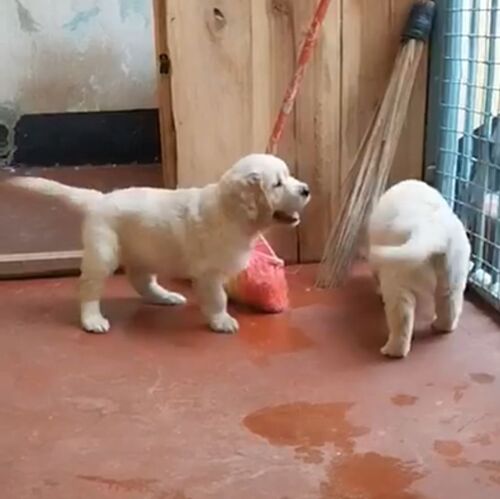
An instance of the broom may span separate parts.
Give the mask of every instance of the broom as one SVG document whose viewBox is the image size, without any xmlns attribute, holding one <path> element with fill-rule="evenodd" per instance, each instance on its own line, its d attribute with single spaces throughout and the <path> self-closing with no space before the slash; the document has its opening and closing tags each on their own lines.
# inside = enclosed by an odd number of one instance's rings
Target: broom
<svg viewBox="0 0 500 499">
<path fill-rule="evenodd" d="M 247 268 L 226 283 L 226 290 L 230 299 L 253 307 L 264 312 L 276 313 L 284 311 L 289 305 L 287 284 L 284 266 L 284 261 L 277 256 L 270 245 L 263 236 L 259 234 L 253 247 Z M 309 28 L 306 34 L 298 55 L 296 70 L 291 79 L 286 90 L 279 112 L 274 124 L 266 149 L 267 154 L 276 154 L 279 141 L 281 137 L 288 117 L 291 112 L 303 78 L 307 64 L 311 58 L 313 50 L 319 35 L 319 31 L 327 12 L 331 0 L 319 0 Z"/>
<path fill-rule="evenodd" d="M 348 195 L 344 198 L 339 215 L 327 241 L 319 270 L 316 285 L 322 287 L 333 287 L 342 283 L 355 257 L 361 231 L 365 226 L 373 205 L 385 190 L 391 168 L 405 121 L 418 68 L 431 30 L 435 7 L 434 1 L 428 0 L 420 0 L 412 6 L 402 38 L 402 46 L 397 56 L 391 77 L 383 99 L 363 139 L 346 179 Z"/>
</svg>

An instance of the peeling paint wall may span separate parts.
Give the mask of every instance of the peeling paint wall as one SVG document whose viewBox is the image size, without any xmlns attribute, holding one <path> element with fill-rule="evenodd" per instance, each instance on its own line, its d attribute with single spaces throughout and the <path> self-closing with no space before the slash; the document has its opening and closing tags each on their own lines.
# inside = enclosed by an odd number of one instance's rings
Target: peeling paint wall
<svg viewBox="0 0 500 499">
<path fill-rule="evenodd" d="M 151 0 L 0 0 L 0 58 L 3 68 L 0 80 L 0 124 L 14 108 L 14 114 L 53 113 L 84 111 L 106 111 L 155 108 L 154 47 Z"/>
<path fill-rule="evenodd" d="M 16 123 L 19 118 L 18 111 L 14 106 L 6 104 L 2 105 L 0 103 L 0 165 L 6 164 L 10 163 L 15 152 L 14 135 L 14 130 Z"/>
</svg>

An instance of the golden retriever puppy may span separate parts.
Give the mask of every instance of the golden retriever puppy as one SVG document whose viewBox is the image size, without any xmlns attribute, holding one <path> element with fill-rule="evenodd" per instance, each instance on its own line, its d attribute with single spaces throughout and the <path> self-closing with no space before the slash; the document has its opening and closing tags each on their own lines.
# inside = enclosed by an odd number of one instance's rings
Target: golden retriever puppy
<svg viewBox="0 0 500 499">
<path fill-rule="evenodd" d="M 9 180 L 10 184 L 51 196 L 55 196 L 80 209 L 84 216 L 82 231 L 83 247 L 80 287 L 81 326 L 88 332 L 101 333 L 108 331 L 111 324 L 101 313 L 100 301 L 105 279 L 115 271 L 121 263 L 125 266 L 130 282 L 137 292 L 150 302 L 168 305 L 183 304 L 186 300 L 184 296 L 167 290 L 158 284 L 156 274 L 160 272 L 171 277 L 192 279 L 203 312 L 209 325 L 214 331 L 232 333 L 237 331 L 239 323 L 226 311 L 227 299 L 224 289 L 224 280 L 246 268 L 254 238 L 262 231 L 274 224 L 297 225 L 300 221 L 300 213 L 311 197 L 308 186 L 291 176 L 285 162 L 272 155 L 252 154 L 241 159 L 215 183 L 204 187 L 170 190 L 155 188 L 131 188 L 114 191 L 106 194 L 93 190 L 71 187 L 43 178 L 18 177 Z"/>
<path fill-rule="evenodd" d="M 389 332 L 387 343 L 381 349 L 382 354 L 393 357 L 405 357 L 410 350 L 417 299 L 432 296 L 435 307 L 434 330 L 450 332 L 456 328 L 462 310 L 463 296 L 467 281 L 470 253 L 470 246 L 464 227 L 440 193 L 423 182 L 410 179 L 393 186 L 381 197 L 369 220 L 370 261 L 377 275 L 384 303 Z"/>
</svg>

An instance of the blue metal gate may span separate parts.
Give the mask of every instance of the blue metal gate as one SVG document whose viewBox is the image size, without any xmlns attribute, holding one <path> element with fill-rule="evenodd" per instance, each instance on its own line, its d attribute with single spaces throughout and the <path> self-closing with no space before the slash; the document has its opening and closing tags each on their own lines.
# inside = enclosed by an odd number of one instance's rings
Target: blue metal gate
<svg viewBox="0 0 500 499">
<path fill-rule="evenodd" d="M 470 283 L 487 300 L 500 309 L 500 27 L 499 0 L 437 0 L 437 18 L 432 42 L 429 104 L 426 150 L 426 179 L 439 189 L 463 221 L 468 231 L 472 247 Z"/>
</svg>

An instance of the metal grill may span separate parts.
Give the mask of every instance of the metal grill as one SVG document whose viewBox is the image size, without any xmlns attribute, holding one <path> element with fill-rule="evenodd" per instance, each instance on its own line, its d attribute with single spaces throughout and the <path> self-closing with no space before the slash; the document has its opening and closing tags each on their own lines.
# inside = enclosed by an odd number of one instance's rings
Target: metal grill
<svg viewBox="0 0 500 499">
<path fill-rule="evenodd" d="M 470 266 L 470 283 L 482 295 L 500 310 L 500 25 L 499 0 L 437 0 L 437 15 L 432 46 L 429 113 L 429 123 L 427 135 L 426 173 L 428 181 L 439 189 L 465 224 L 472 246 L 472 256 Z"/>
</svg>

